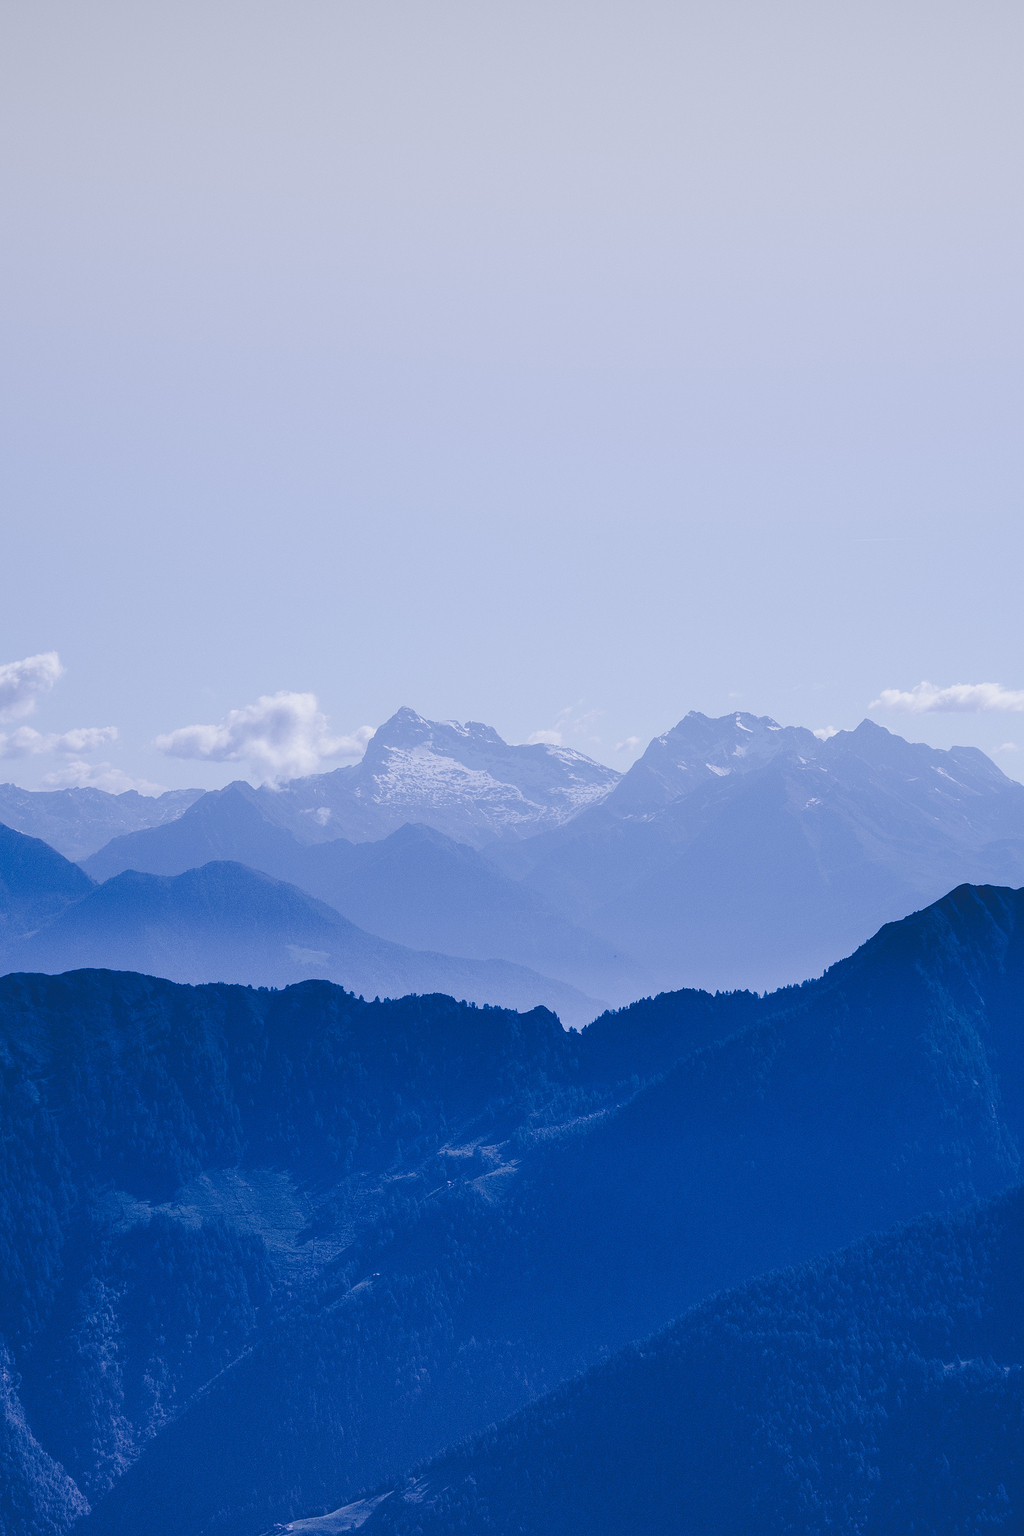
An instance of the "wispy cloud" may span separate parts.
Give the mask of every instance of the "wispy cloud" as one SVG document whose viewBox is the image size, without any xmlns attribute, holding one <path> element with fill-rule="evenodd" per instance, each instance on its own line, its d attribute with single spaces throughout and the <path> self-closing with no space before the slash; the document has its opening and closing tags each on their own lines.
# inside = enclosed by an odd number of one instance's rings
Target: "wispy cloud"
<svg viewBox="0 0 1024 1536">
<path fill-rule="evenodd" d="M 116 740 L 118 735 L 117 728 L 112 726 L 100 728 L 81 728 L 62 733 L 41 733 L 26 725 L 9 734 L 0 733 L 0 758 L 18 758 L 46 754 L 53 754 L 70 756 L 93 751 Z"/>
<path fill-rule="evenodd" d="M 616 743 L 615 751 L 624 751 L 632 754 L 636 752 L 642 744 L 641 738 L 634 736 L 630 736 L 623 741 Z"/>
<path fill-rule="evenodd" d="M 64 672 L 56 650 L 0 665 L 0 721 L 5 722 L 24 717 L 34 712 L 39 696 L 48 692 Z"/>
<path fill-rule="evenodd" d="M 597 746 L 601 744 L 601 738 L 593 734 L 594 725 L 602 712 L 595 709 L 581 714 L 582 700 L 575 705 L 567 706 L 560 711 L 552 727 L 536 731 L 526 738 L 526 745 L 541 744 L 563 746 L 567 744 L 566 738 L 571 735 L 583 739 L 586 745 Z"/>
<path fill-rule="evenodd" d="M 1006 742 L 992 749 L 996 752 L 1003 753 L 1017 753 L 1020 749 L 1016 742 Z"/>
<path fill-rule="evenodd" d="M 134 779 L 108 762 L 90 764 L 82 760 L 75 760 L 44 776 L 43 783 L 50 789 L 93 787 L 116 795 L 133 790 L 144 796 L 156 796 L 165 792 L 167 786 L 142 779 Z"/>
<path fill-rule="evenodd" d="M 830 726 L 813 730 L 812 734 L 821 741 L 825 742 L 830 739 L 838 733 L 838 727 Z"/>
<path fill-rule="evenodd" d="M 253 704 L 230 712 L 217 725 L 188 725 L 156 738 L 156 747 L 167 755 L 189 759 L 248 763 L 261 783 L 272 784 L 317 772 L 323 761 L 360 758 L 375 729 L 365 725 L 349 736 L 333 736 L 314 694 L 282 691 L 272 696 L 262 696 Z"/>
<path fill-rule="evenodd" d="M 996 683 L 956 684 L 941 689 L 925 680 L 911 690 L 885 689 L 868 707 L 872 709 L 883 709 L 913 713 L 942 712 L 1024 712 L 1024 690 L 1009 690 Z"/>
</svg>

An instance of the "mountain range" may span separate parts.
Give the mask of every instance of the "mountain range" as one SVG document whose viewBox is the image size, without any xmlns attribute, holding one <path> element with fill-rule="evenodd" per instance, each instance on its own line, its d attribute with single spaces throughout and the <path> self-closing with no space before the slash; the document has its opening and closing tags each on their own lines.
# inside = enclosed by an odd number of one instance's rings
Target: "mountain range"
<svg viewBox="0 0 1024 1536">
<path fill-rule="evenodd" d="M 28 791 L 10 783 L 0 785 L 0 824 L 45 841 L 69 860 L 82 860 L 105 845 L 110 839 L 128 832 L 161 825 L 178 817 L 205 792 L 200 789 L 169 790 L 158 796 L 145 796 L 133 790 L 115 794 L 89 787 L 44 791 Z"/>
<path fill-rule="evenodd" d="M 327 903 L 360 926 L 397 943 L 483 960 L 499 956 L 618 1002 L 629 1000 L 643 990 L 643 974 L 613 944 L 570 922 L 532 888 L 501 873 L 475 849 L 425 825 L 408 823 L 377 841 L 353 843 L 344 838 L 304 845 L 268 814 L 268 797 L 241 781 L 221 791 L 208 793 L 173 823 L 119 837 L 84 862 L 82 868 L 98 882 L 132 869 L 160 875 L 179 875 L 214 860 L 232 860 L 289 882 Z"/>
<path fill-rule="evenodd" d="M 870 722 L 822 740 L 809 731 L 740 712 L 714 721 L 693 712 L 654 742 L 622 776 L 563 748 L 506 746 L 489 727 L 429 722 L 403 708 L 373 736 L 362 764 L 271 789 L 239 782 L 183 804 L 174 819 L 120 833 L 81 861 L 86 872 L 100 882 L 128 870 L 175 876 L 213 861 L 235 861 L 296 886 L 383 940 L 473 960 L 505 960 L 619 1005 L 647 993 L 687 986 L 765 990 L 813 975 L 866 940 L 881 925 L 965 882 L 1024 883 L 1024 786 L 1006 777 L 986 755 L 970 747 L 943 751 L 907 742 Z"/>
<path fill-rule="evenodd" d="M 7 1531 L 84 1536 L 244 1536 L 308 1517 L 310 1530 L 695 1530 L 714 1534 L 1020 1528 L 1020 1172 L 1024 1117 L 1024 891 L 964 885 L 931 907 L 889 926 L 819 979 L 764 996 L 681 992 L 639 1002 L 569 1033 L 543 1008 L 524 1015 L 429 997 L 370 1003 L 319 980 L 276 991 L 215 985 L 193 988 L 131 974 L 10 975 L 0 983 L 5 1174 L 0 1328 L 6 1348 Z"/>
<path fill-rule="evenodd" d="M 570 918 L 620 946 L 643 967 L 650 990 L 685 985 L 767 988 L 814 975 L 864 941 L 883 923 L 932 901 L 960 882 L 1024 883 L 1024 786 L 1006 777 L 982 751 L 960 747 L 945 751 L 907 742 L 870 722 L 822 741 L 809 731 L 741 713 L 714 721 L 692 713 L 653 743 L 605 800 L 553 833 L 543 833 L 512 849 L 494 848 L 494 860 Z"/>
<path fill-rule="evenodd" d="M 501 959 L 466 959 L 394 943 L 366 932 L 302 889 L 231 861 L 211 861 L 169 877 L 128 870 L 99 885 L 41 841 L 0 827 L 0 958 L 6 968 L 52 973 L 89 966 L 158 974 L 180 982 L 238 981 L 257 986 L 284 986 L 305 976 L 326 977 L 367 996 L 443 992 L 479 1002 L 527 1010 L 541 1004 L 558 1010 L 567 1024 L 584 1025 L 602 1006 L 571 986 Z M 173 834 L 181 822 L 159 830 Z M 302 855 L 331 849 L 300 849 Z"/>
</svg>

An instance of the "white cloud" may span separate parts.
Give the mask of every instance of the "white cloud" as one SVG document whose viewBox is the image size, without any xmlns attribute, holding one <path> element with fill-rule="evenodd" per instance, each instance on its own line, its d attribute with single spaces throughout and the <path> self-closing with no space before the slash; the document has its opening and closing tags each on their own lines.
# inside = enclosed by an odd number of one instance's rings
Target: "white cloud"
<svg viewBox="0 0 1024 1536">
<path fill-rule="evenodd" d="M 881 708 L 914 713 L 941 712 L 1024 712 L 1024 690 L 1009 690 L 996 683 L 958 684 L 939 689 L 925 680 L 909 691 L 886 689 L 868 707 L 872 709 Z"/>
<path fill-rule="evenodd" d="M 530 745 L 537 744 L 548 744 L 556 746 L 562 746 L 562 733 L 557 730 L 543 730 L 532 733 L 526 740 L 526 744 Z"/>
<path fill-rule="evenodd" d="M 8 721 L 24 717 L 34 712 L 39 695 L 48 692 L 64 671 L 57 652 L 51 651 L 6 664 L 0 664 L 0 721 Z"/>
<path fill-rule="evenodd" d="M 156 796 L 166 792 L 166 786 L 141 779 L 132 779 L 120 769 L 114 767 L 109 763 L 90 764 L 78 759 L 44 776 L 43 782 L 48 788 L 55 789 L 74 787 L 93 787 L 116 795 L 133 789 L 142 795 Z"/>
<path fill-rule="evenodd" d="M 1016 742 L 1006 742 L 992 749 L 996 752 L 1005 753 L 1013 753 L 1021 750 Z"/>
<path fill-rule="evenodd" d="M 630 736 L 623 741 L 616 744 L 615 751 L 626 751 L 633 754 L 641 745 L 641 738 L 634 736 Z"/>
<path fill-rule="evenodd" d="M 19 758 L 44 754 L 75 755 L 96 750 L 100 747 L 117 740 L 117 727 L 89 728 L 79 728 L 63 733 L 41 733 L 28 726 L 18 729 L 9 735 L 0 732 L 0 758 Z"/>
<path fill-rule="evenodd" d="M 838 734 L 838 729 L 832 726 L 825 727 L 813 730 L 812 734 L 821 741 L 824 742 Z"/>
<path fill-rule="evenodd" d="M 180 758 L 248 762 L 261 783 L 271 784 L 317 772 L 324 760 L 360 758 L 375 729 L 364 725 L 350 736 L 333 737 L 314 694 L 281 691 L 272 696 L 262 696 L 253 704 L 231 712 L 217 725 L 189 725 L 156 738 L 156 745 L 163 753 Z"/>
</svg>

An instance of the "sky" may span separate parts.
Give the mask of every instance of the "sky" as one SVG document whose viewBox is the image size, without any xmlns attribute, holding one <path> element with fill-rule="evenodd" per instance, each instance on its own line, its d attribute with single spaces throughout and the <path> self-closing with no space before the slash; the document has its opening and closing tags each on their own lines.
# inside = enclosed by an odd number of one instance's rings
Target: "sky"
<svg viewBox="0 0 1024 1536">
<path fill-rule="evenodd" d="M 804 3 L 397 3 L 393 0 L 118 4 L 8 0 L 0 75 L 2 562 L 0 614 L 0 777 L 34 788 L 89 783 L 112 789 L 267 780 L 356 760 L 370 730 L 404 704 L 433 719 L 484 720 L 509 740 L 554 739 L 621 768 L 688 711 L 747 711 L 819 730 L 854 727 L 865 715 L 914 740 L 977 745 L 1024 779 L 1022 533 L 1024 14 L 1018 4 Z"/>
</svg>

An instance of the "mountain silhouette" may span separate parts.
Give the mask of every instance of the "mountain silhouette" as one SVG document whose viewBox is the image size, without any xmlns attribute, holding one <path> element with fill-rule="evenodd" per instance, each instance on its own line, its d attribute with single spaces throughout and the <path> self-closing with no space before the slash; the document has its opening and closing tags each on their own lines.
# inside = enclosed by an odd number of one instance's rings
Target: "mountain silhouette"
<svg viewBox="0 0 1024 1536">
<path fill-rule="evenodd" d="M 23 835 L 0 824 L 0 959 L 6 945 L 47 923 L 66 906 L 89 893 L 95 884 L 77 865 L 64 858 L 48 844 L 40 839 Z"/>
<path fill-rule="evenodd" d="M 1024 879 L 1024 786 L 1008 778 L 982 753 L 969 747 L 942 751 L 904 741 L 868 721 L 821 743 L 810 732 L 739 713 L 716 720 L 689 714 L 673 731 L 656 740 L 601 805 L 586 810 L 567 825 L 491 855 L 569 918 L 629 952 L 644 969 L 652 990 L 682 986 L 770 988 L 816 974 L 864 941 L 882 924 L 964 882 L 1020 884 Z"/>
<path fill-rule="evenodd" d="M 112 972 L 8 976 L 0 985 L 7 1069 L 2 1083 L 10 1191 L 2 1332 L 11 1353 L 12 1410 L 37 1447 L 39 1499 L 56 1498 L 58 1467 L 72 1480 L 63 1509 L 88 1499 L 82 1536 L 145 1529 L 152 1536 L 250 1532 L 355 1501 L 468 1435 L 475 1435 L 710 1297 L 783 1265 L 802 1265 L 921 1212 L 955 1213 L 1018 1182 L 1024 1107 L 1020 998 L 1024 981 L 1024 891 L 965 887 L 881 932 L 820 979 L 766 996 L 652 998 L 569 1034 L 544 1010 L 521 1016 L 425 997 L 375 1005 L 313 980 L 277 993 L 222 985 L 193 988 Z M 748 1343 L 723 1354 L 715 1340 L 736 1335 L 731 1323 L 711 1343 L 702 1402 L 759 1403 L 757 1383 L 737 1374 Z M 894 1440 L 861 1443 L 893 1485 Z M 729 1452 L 709 1454 L 708 1479 L 735 1483 Z M 788 1402 L 785 1350 L 771 1372 Z M 835 1486 L 852 1498 L 863 1485 L 844 1471 Z M 826 1464 L 810 1491 L 832 1497 Z M 763 1309 L 770 1342 L 778 1310 Z M 755 1466 L 736 1494 L 758 1486 Z M 896 1354 L 908 1337 L 893 1321 Z M 37 1466 L 23 1441 L 20 1466 Z"/>
<path fill-rule="evenodd" d="M 942 751 L 905 741 L 870 722 L 822 741 L 809 731 L 740 712 L 714 720 L 692 713 L 655 741 L 623 777 L 560 749 L 507 747 L 489 728 L 430 723 L 403 709 L 373 738 L 363 764 L 269 791 L 239 783 L 205 796 L 170 824 L 119 837 L 83 863 L 97 880 L 130 867 L 175 874 L 212 859 L 232 858 L 289 881 L 336 906 L 346 917 L 395 941 L 528 965 L 614 1002 L 681 987 L 769 989 L 819 973 L 888 922 L 965 881 L 1016 885 L 1024 880 L 1024 789 L 975 748 Z M 332 851 L 304 856 L 293 844 Z"/>
<path fill-rule="evenodd" d="M 293 886 L 232 862 L 211 862 L 176 876 L 156 876 L 129 870 L 90 891 L 35 934 L 7 950 L 8 966 L 51 973 L 87 967 L 142 971 L 182 982 L 237 981 L 256 986 L 283 986 L 307 976 L 330 978 L 359 993 L 396 997 L 415 992 L 448 992 L 476 1001 L 529 1009 L 540 1004 L 559 1010 L 571 1024 L 586 1023 L 602 1006 L 569 986 L 501 960 L 472 960 L 413 950 L 366 933 L 326 905 Z"/>
<path fill-rule="evenodd" d="M 298 885 L 365 929 L 413 948 L 445 952 L 482 960 L 499 958 L 531 968 L 620 1003 L 644 991 L 644 975 L 610 943 L 565 920 L 532 889 L 499 873 L 470 845 L 459 843 L 430 827 L 407 825 L 377 841 L 354 844 L 343 838 L 306 846 L 267 815 L 265 798 L 243 781 L 205 796 L 171 824 L 118 837 L 82 864 L 94 879 L 103 881 L 130 868 L 154 874 L 179 874 L 213 860 L 233 860 Z"/>
</svg>

